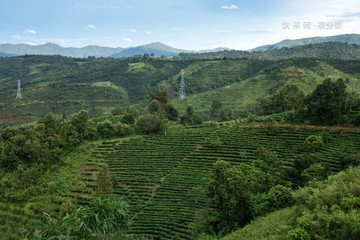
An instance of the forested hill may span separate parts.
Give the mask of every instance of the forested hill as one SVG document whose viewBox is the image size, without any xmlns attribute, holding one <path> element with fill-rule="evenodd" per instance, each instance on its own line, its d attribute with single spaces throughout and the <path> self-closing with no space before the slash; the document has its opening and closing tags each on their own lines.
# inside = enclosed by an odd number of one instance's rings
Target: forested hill
<svg viewBox="0 0 360 240">
<path fill-rule="evenodd" d="M 207 59 L 239 59 L 243 58 L 248 59 L 260 59 L 273 60 L 293 58 L 299 58 L 297 57 L 306 58 L 329 59 L 356 60 L 360 59 L 360 45 L 343 43 L 330 42 L 328 43 L 308 44 L 308 45 L 297 46 L 290 48 L 285 47 L 280 49 L 273 50 L 269 50 L 264 52 L 251 52 L 247 51 L 227 50 L 218 52 L 210 53 L 182 53 L 178 55 L 177 59 L 182 60 Z"/>
<path fill-rule="evenodd" d="M 150 93 L 161 83 L 170 86 L 172 103 L 182 114 L 190 104 L 202 115 L 208 114 L 213 99 L 220 99 L 227 109 L 231 110 L 234 116 L 242 116 L 254 112 L 258 100 L 272 95 L 288 84 L 294 84 L 307 94 L 327 78 L 335 79 L 340 78 L 347 80 L 348 91 L 360 93 L 359 81 L 360 71 L 360 60 L 347 61 L 343 60 L 322 60 L 303 58 L 278 60 L 250 59 L 178 60 L 163 59 L 147 57 L 119 59 L 93 58 L 81 59 L 58 56 L 21 56 L 8 58 L 0 58 L 0 123 L 19 122 L 31 121 L 48 112 L 59 114 L 65 113 L 70 114 L 86 108 L 92 116 L 99 116 L 110 112 L 112 108 L 119 106 L 141 105 L 146 102 Z M 185 70 L 186 91 L 187 95 L 185 101 L 180 101 L 178 94 L 181 68 Z M 23 100 L 15 101 L 17 84 L 17 79 L 21 79 Z"/>
</svg>

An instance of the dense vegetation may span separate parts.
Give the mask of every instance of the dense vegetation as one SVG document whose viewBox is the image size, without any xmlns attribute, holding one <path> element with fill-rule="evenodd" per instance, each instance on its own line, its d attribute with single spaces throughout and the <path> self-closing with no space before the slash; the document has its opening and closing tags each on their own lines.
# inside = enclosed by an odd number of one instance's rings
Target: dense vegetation
<svg viewBox="0 0 360 240">
<path fill-rule="evenodd" d="M 289 189 L 304 185 L 308 180 L 319 176 L 322 180 L 328 175 L 339 171 L 348 166 L 343 159 L 350 159 L 346 162 L 353 162 L 352 155 L 358 153 L 359 149 L 355 140 L 360 137 L 358 133 L 304 129 L 240 126 L 233 126 L 190 128 L 170 128 L 166 135 L 152 135 L 121 140 L 103 142 L 94 149 L 93 157 L 88 160 L 87 170 L 84 174 L 88 189 L 85 194 L 91 193 L 93 179 L 100 167 L 105 164 L 109 167 L 110 174 L 113 184 L 113 194 L 124 197 L 130 205 L 133 222 L 129 232 L 145 236 L 166 239 L 174 237 L 181 239 L 191 239 L 205 229 L 212 233 L 220 229 L 224 233 L 243 225 L 255 217 L 263 216 L 272 211 L 289 205 L 292 201 L 288 195 Z M 218 205 L 207 196 L 207 190 L 212 184 L 219 193 L 213 192 L 209 196 L 228 196 L 230 201 L 237 203 L 226 208 L 218 204 L 219 209 L 235 215 L 224 215 L 220 218 L 210 207 Z M 252 207 L 242 211 L 233 211 L 241 206 L 231 193 L 247 192 L 244 204 L 251 203 Z M 195 225 L 208 217 L 216 216 L 214 231 L 211 225 Z M 225 179 L 220 181 L 222 172 L 218 178 L 211 177 L 218 171 L 215 169 L 224 169 Z M 313 140 L 311 136 L 321 136 L 323 145 Z M 219 158 L 226 161 L 216 163 Z M 278 195 L 283 202 L 277 201 Z M 230 191 L 224 195 L 223 191 Z M 244 219 L 241 223 L 238 219 Z"/>
<path fill-rule="evenodd" d="M 327 180 L 322 182 L 313 182 L 308 186 L 293 193 L 296 204 L 293 207 L 284 209 L 259 219 L 242 229 L 222 239 L 227 240 L 247 239 L 251 240 L 266 239 L 354 239 L 359 239 L 360 235 L 360 229 L 359 220 L 360 216 L 359 207 L 359 202 L 360 198 L 359 191 L 359 180 L 360 168 L 356 167 L 332 176 Z"/>
<path fill-rule="evenodd" d="M 113 59 L 78 59 L 55 56 L 25 56 L 0 59 L 0 124 L 7 123 L 28 122 L 37 119 L 44 114 L 50 112 L 57 114 L 72 114 L 84 109 L 88 110 L 90 116 L 110 115 L 115 106 L 124 108 L 131 106 L 138 109 L 144 106 L 150 93 L 156 89 L 160 83 L 168 85 L 171 91 L 170 99 L 173 106 L 182 114 L 190 104 L 204 119 L 210 118 L 213 99 L 220 99 L 227 115 L 231 110 L 233 117 L 244 116 L 257 112 L 258 100 L 270 97 L 288 85 L 295 85 L 306 94 L 314 90 L 316 85 L 320 84 L 327 78 L 334 80 L 341 78 L 346 81 L 348 93 L 360 93 L 358 82 L 359 73 L 359 61 L 300 59 L 279 60 L 275 61 L 265 60 L 238 59 L 226 60 L 196 60 L 186 61 L 159 59 L 149 57 L 133 58 L 119 60 Z M 185 74 L 187 98 L 182 101 L 178 100 L 179 73 L 181 69 L 185 69 Z M 23 97 L 21 101 L 15 101 L 17 78 L 22 80 Z"/>
<path fill-rule="evenodd" d="M 355 127 L 360 125 L 359 61 L 321 60 L 314 59 L 262 60 L 245 59 L 227 60 L 166 60 L 145 56 L 120 60 L 108 59 L 75 59 L 56 56 L 25 56 L 0 60 L 1 103 L 0 120 L 8 124 L 14 115 L 30 119 L 40 117 L 34 122 L 17 126 L 3 126 L 0 130 L 0 230 L 4 239 L 210 239 L 222 237 L 230 233 L 228 239 L 299 239 L 359 239 L 359 192 L 357 179 L 360 147 L 360 131 Z M 184 101 L 176 100 L 180 68 L 186 70 L 188 96 Z M 23 78 L 24 100 L 13 100 L 13 80 Z M 48 108 L 57 114 L 46 114 L 39 117 Z M 88 110 L 72 114 L 68 114 L 84 108 Z M 264 233 L 254 230 L 258 227 L 264 229 Z M 235 119 L 240 115 L 248 117 Z"/>
<path fill-rule="evenodd" d="M 180 53 L 177 58 L 182 60 L 207 59 L 240 59 L 238 58 L 263 59 L 274 60 L 292 58 L 307 58 L 328 59 L 359 60 L 360 46 L 355 44 L 340 43 L 334 42 L 328 42 L 326 43 L 307 44 L 305 45 L 295 46 L 290 48 L 284 47 L 279 49 L 268 51 L 250 52 L 246 51 L 230 50 L 226 50 L 218 52 L 196 53 Z"/>
</svg>

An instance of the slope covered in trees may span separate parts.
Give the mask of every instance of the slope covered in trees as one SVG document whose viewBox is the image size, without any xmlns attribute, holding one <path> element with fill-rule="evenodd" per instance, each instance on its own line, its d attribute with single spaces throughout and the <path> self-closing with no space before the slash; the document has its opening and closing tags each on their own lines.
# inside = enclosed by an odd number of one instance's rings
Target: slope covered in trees
<svg viewBox="0 0 360 240">
<path fill-rule="evenodd" d="M 333 42 L 329 42 L 325 43 L 317 43 L 291 47 L 289 48 L 285 47 L 278 49 L 261 52 L 252 52 L 246 51 L 228 50 L 212 53 L 183 53 L 179 54 L 176 58 L 181 60 L 208 59 L 258 59 L 276 60 L 280 59 L 297 58 L 299 57 L 304 58 L 331 59 L 352 60 L 358 60 L 360 51 L 360 45 L 354 44 L 341 43 Z"/>
<path fill-rule="evenodd" d="M 358 239 L 360 235 L 359 217 L 360 219 L 359 204 L 360 198 L 359 191 L 360 181 L 359 183 L 360 167 L 354 167 L 331 177 L 323 182 L 314 182 L 309 186 L 294 192 L 294 197 L 296 202 L 293 207 L 284 209 L 273 213 L 265 217 L 256 220 L 244 228 L 221 239 L 227 240 L 248 239 L 248 240 L 269 239 Z"/>
<path fill-rule="evenodd" d="M 334 79 L 342 78 L 347 81 L 348 91 L 358 93 L 359 89 L 357 82 L 359 77 L 358 61 L 299 59 L 271 61 L 267 60 L 207 60 L 185 61 L 155 59 L 147 57 L 118 60 L 112 59 L 76 59 L 57 56 L 26 56 L 0 59 L 0 123 L 21 122 L 27 122 L 37 118 L 47 112 L 72 114 L 82 109 L 87 109 L 91 116 L 100 116 L 108 113 L 116 106 L 142 106 L 152 91 L 160 84 L 168 84 L 171 90 L 173 103 L 181 112 L 185 112 L 187 106 L 192 104 L 196 111 L 209 116 L 213 99 L 220 99 L 223 103 L 235 116 L 246 115 L 256 110 L 257 100 L 271 96 L 287 84 L 294 84 L 307 94 L 328 77 Z M 178 101 L 179 73 L 181 69 L 185 69 L 185 76 L 187 96 L 186 101 Z M 17 84 L 16 79 L 22 79 L 23 100 L 15 102 Z"/>
</svg>

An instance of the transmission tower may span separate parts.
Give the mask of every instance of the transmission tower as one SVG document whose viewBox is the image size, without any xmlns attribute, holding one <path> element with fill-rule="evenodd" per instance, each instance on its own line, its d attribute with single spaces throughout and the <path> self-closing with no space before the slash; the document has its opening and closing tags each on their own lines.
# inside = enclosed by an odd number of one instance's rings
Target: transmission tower
<svg viewBox="0 0 360 240">
<path fill-rule="evenodd" d="M 21 86 L 21 80 L 18 80 L 18 85 L 16 99 L 22 99 Z"/>
<path fill-rule="evenodd" d="M 181 70 L 181 79 L 179 92 L 180 98 L 181 100 L 185 99 L 186 94 L 185 91 L 185 87 L 184 72 L 185 74 L 184 70 Z"/>
</svg>

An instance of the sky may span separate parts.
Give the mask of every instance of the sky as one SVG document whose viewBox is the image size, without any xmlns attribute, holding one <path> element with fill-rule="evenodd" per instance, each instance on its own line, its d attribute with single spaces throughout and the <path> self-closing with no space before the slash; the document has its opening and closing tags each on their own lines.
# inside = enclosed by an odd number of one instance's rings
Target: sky
<svg viewBox="0 0 360 240">
<path fill-rule="evenodd" d="M 100 0 L 0 0 L 0 43 L 24 43 L 36 45 L 51 42 L 66 47 L 81 47 L 89 45 L 96 45 L 114 47 L 128 47 L 146 44 L 153 42 L 161 42 L 176 48 L 192 50 L 211 49 L 218 47 L 225 47 L 242 50 L 247 50 L 261 45 L 275 43 L 285 39 L 294 39 L 317 36 L 327 36 L 351 33 L 360 33 L 360 0 Z"/>
</svg>

